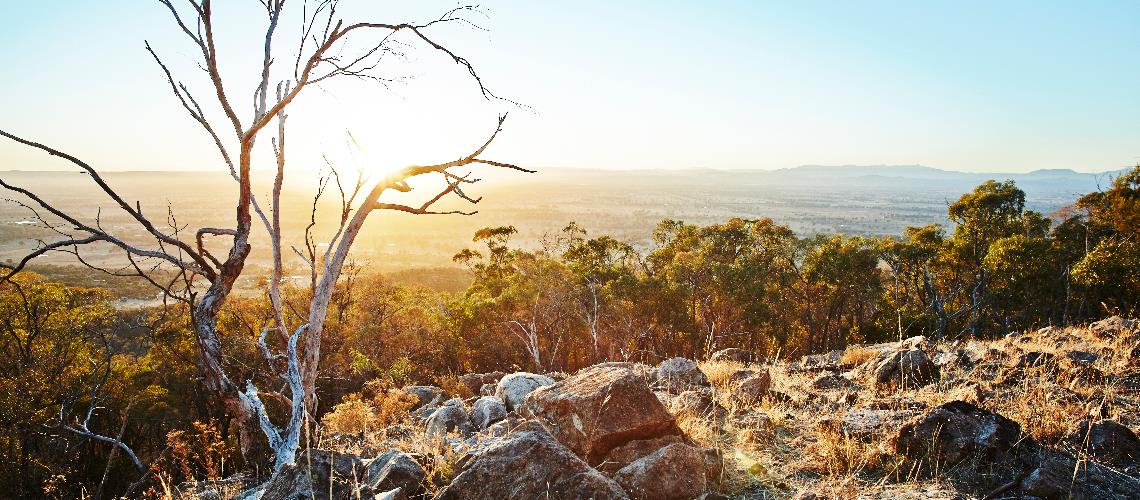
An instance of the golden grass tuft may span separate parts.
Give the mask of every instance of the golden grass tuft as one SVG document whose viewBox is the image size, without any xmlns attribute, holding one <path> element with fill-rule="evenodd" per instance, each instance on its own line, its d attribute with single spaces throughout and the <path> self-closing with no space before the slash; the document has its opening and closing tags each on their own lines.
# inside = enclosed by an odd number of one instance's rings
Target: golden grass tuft
<svg viewBox="0 0 1140 500">
<path fill-rule="evenodd" d="M 883 439 L 870 443 L 860 441 L 835 431 L 827 430 L 818 430 L 815 439 L 804 447 L 801 459 L 795 465 L 798 469 L 813 472 L 827 478 L 835 479 L 852 478 L 871 471 L 882 473 L 885 467 L 895 467 L 898 462 L 891 448 Z"/>
<path fill-rule="evenodd" d="M 878 350 L 858 345 L 852 345 L 845 350 L 840 360 L 840 366 L 859 366 L 866 362 L 879 356 L 880 352 Z"/>
<path fill-rule="evenodd" d="M 745 364 L 733 361 L 717 361 L 707 360 L 698 363 L 699 367 L 709 380 L 710 384 L 717 388 L 725 390 L 729 388 L 729 377 L 738 371 L 746 368 Z"/>
</svg>

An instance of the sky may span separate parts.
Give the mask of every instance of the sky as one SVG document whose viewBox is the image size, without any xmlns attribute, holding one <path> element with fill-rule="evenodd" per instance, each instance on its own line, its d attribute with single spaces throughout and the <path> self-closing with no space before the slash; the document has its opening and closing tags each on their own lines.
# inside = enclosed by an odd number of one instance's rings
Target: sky
<svg viewBox="0 0 1140 500">
<path fill-rule="evenodd" d="M 289 113 L 291 168 L 320 169 L 325 159 L 377 168 L 449 160 L 474 148 L 488 136 L 499 113 L 510 113 L 504 129 L 486 156 L 531 167 L 772 169 L 808 164 L 919 164 L 951 170 L 1018 173 L 1048 167 L 1100 172 L 1139 163 L 1140 157 L 1140 1 L 962 1 L 577 1 L 486 0 L 470 19 L 485 29 L 446 24 L 430 34 L 471 61 L 490 90 L 526 106 L 482 99 L 468 75 L 437 52 L 406 38 L 406 58 L 381 65 L 382 75 L 401 80 L 387 87 L 353 79 L 310 89 Z M 0 129 L 71 152 L 104 170 L 219 170 L 223 168 L 209 138 L 181 111 L 158 67 L 143 48 L 146 39 L 202 102 L 212 95 L 194 60 L 195 51 L 157 0 L 39 1 L 0 0 Z M 265 22 L 255 0 L 218 1 L 219 51 L 228 89 L 245 121 L 250 115 Z M 424 21 L 454 6 L 455 2 L 343 0 L 345 20 Z M 0 139 L 0 170 L 53 170 L 70 168 L 59 160 Z M 290 18 L 276 45 L 283 70 L 295 48 L 297 25 Z M 270 161 L 262 151 L 255 166 L 267 168 Z M 298 11 L 302 0 L 289 0 L 286 7 Z"/>
</svg>

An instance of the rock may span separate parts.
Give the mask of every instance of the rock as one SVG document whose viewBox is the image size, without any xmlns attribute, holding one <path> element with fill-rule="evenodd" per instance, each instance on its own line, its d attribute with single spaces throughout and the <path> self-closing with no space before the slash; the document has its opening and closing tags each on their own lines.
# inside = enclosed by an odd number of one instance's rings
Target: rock
<svg viewBox="0 0 1140 500">
<path fill-rule="evenodd" d="M 1030 351 L 1019 356 L 1013 367 L 1016 368 L 1026 368 L 1050 365 L 1055 365 L 1056 356 L 1051 353 L 1036 351 Z"/>
<path fill-rule="evenodd" d="M 596 471 L 556 440 L 538 422 L 529 422 L 459 464 L 461 471 L 435 498 L 439 500 L 455 500 L 499 498 L 522 499 L 541 498 L 579 499 L 584 500 L 628 499 L 628 497 L 618 484 Z"/>
<path fill-rule="evenodd" d="M 661 362 L 656 369 L 656 382 L 670 392 L 676 394 L 691 389 L 710 386 L 708 378 L 693 361 L 685 358 L 675 357 Z"/>
<path fill-rule="evenodd" d="M 688 500 L 702 495 L 716 475 L 709 472 L 713 466 L 701 449 L 681 443 L 675 443 L 662 448 L 620 469 L 614 476 L 615 481 L 623 487 L 633 499 Z"/>
<path fill-rule="evenodd" d="M 479 433 L 481 436 L 496 437 L 502 437 L 507 435 L 512 431 L 528 421 L 520 417 L 515 413 L 507 413 L 506 417 L 502 420 L 491 425 Z"/>
<path fill-rule="evenodd" d="M 286 465 L 265 484 L 260 498 L 286 500 L 303 499 L 324 500 L 356 498 L 360 492 L 357 487 L 365 477 L 366 470 L 361 460 L 356 456 L 320 450 L 309 450 L 299 452 L 294 464 Z"/>
<path fill-rule="evenodd" d="M 656 368 L 642 363 L 632 362 L 604 362 L 591 366 L 595 368 L 620 368 L 632 371 L 638 375 L 643 377 L 648 381 L 654 381 L 656 378 Z"/>
<path fill-rule="evenodd" d="M 412 414 L 417 421 L 424 421 L 428 419 L 440 406 L 436 404 L 430 404 L 412 411 Z"/>
<path fill-rule="evenodd" d="M 963 355 L 956 352 L 938 352 L 933 359 L 933 363 L 939 368 L 950 367 L 954 366 L 958 364 Z"/>
<path fill-rule="evenodd" d="M 1128 334 L 1139 327 L 1137 320 L 1131 319 L 1126 319 L 1119 316 L 1113 316 L 1093 323 L 1088 327 L 1095 337 L 1105 339 L 1110 339 L 1124 334 Z"/>
<path fill-rule="evenodd" d="M 476 430 L 483 430 L 495 423 L 505 418 L 507 412 L 504 403 L 499 398 L 492 396 L 483 396 L 474 402 L 469 417 L 470 421 Z"/>
<path fill-rule="evenodd" d="M 553 385 L 556 381 L 550 377 L 526 372 L 517 372 L 505 376 L 497 383 L 495 396 L 503 400 L 508 410 L 513 411 L 520 405 L 525 397 L 532 391 L 540 387 Z"/>
<path fill-rule="evenodd" d="M 232 500 L 261 500 L 265 489 L 268 484 L 267 483 L 263 483 L 252 488 L 240 492 L 232 497 Z M 177 496 L 174 498 L 183 498 Z"/>
<path fill-rule="evenodd" d="M 414 496 L 423 492 L 423 482 L 426 476 L 426 472 L 423 468 L 411 455 L 398 451 L 388 451 L 366 464 L 368 486 L 375 492 L 390 492 L 395 489 L 400 489 L 399 494 L 406 496 Z"/>
<path fill-rule="evenodd" d="M 788 370 L 792 372 L 815 371 L 841 371 L 840 363 L 845 350 L 834 350 L 824 354 L 804 355 L 799 362 L 788 366 Z"/>
<path fill-rule="evenodd" d="M 735 385 L 733 389 L 733 396 L 737 399 L 747 404 L 754 404 L 760 402 L 767 394 L 770 388 L 771 383 L 771 379 L 767 369 L 758 371 L 748 378 Z"/>
<path fill-rule="evenodd" d="M 961 351 L 961 358 L 959 363 L 965 367 L 971 367 L 983 363 L 996 365 L 1000 364 L 1000 360 L 1005 356 L 1005 352 L 995 348 L 988 344 L 981 342 L 972 340 L 967 342 L 965 346 Z"/>
<path fill-rule="evenodd" d="M 948 394 L 948 399 L 964 401 L 971 404 L 979 405 L 990 398 L 990 394 L 986 391 L 977 383 L 973 383 L 961 386 L 952 389 Z"/>
<path fill-rule="evenodd" d="M 933 460 L 941 464 L 953 465 L 967 457 L 975 455 L 995 460 L 1007 457 L 1019 443 L 1021 432 L 1020 425 L 1003 416 L 962 401 L 954 401 L 939 406 L 924 414 L 916 417 L 901 427 L 894 440 L 895 451 L 914 460 Z"/>
<path fill-rule="evenodd" d="M 495 396 L 497 384 L 483 384 L 480 389 L 479 394 L 481 396 Z"/>
<path fill-rule="evenodd" d="M 813 388 L 826 390 L 833 389 L 849 388 L 855 385 L 852 381 L 841 375 L 830 372 L 825 372 L 816 377 L 811 384 Z"/>
<path fill-rule="evenodd" d="M 537 389 L 526 397 L 520 411 L 522 416 L 539 420 L 557 440 L 591 464 L 598 464 L 611 449 L 637 439 L 645 439 L 681 433 L 673 418 L 649 388 L 646 378 L 628 367 L 597 365 L 585 369 L 557 384 Z"/>
<path fill-rule="evenodd" d="M 899 410 L 862 408 L 846 412 L 838 422 L 838 429 L 842 434 L 863 442 L 870 442 L 882 436 L 887 435 L 898 429 L 907 421 L 915 416 L 917 412 L 910 410 Z"/>
<path fill-rule="evenodd" d="M 657 438 L 632 441 L 611 450 L 597 467 L 597 469 L 611 475 L 624 467 L 669 445 L 686 442 L 685 437 L 678 435 L 667 435 Z"/>
<path fill-rule="evenodd" d="M 446 404 L 440 407 L 427 418 L 425 425 L 425 434 L 429 439 L 445 437 L 448 433 L 457 432 L 464 437 L 470 436 L 475 430 L 472 425 L 461 400 L 459 405 L 453 404 Z"/>
<path fill-rule="evenodd" d="M 756 370 L 746 369 L 741 369 L 735 371 L 728 377 L 727 382 L 729 386 L 735 385 L 751 377 L 757 373 Z"/>
<path fill-rule="evenodd" d="M 722 418 L 727 415 L 727 410 L 714 400 L 712 393 L 708 391 L 686 391 L 679 394 L 671 400 L 668 406 L 670 411 L 674 416 L 691 415 L 701 417 Z"/>
<path fill-rule="evenodd" d="M 1100 356 L 1094 353 L 1085 351 L 1073 350 L 1065 354 L 1067 358 L 1075 363 L 1086 365 L 1090 365 L 1096 362 Z"/>
<path fill-rule="evenodd" d="M 899 347 L 905 349 L 925 349 L 929 345 L 928 340 L 925 336 L 919 334 L 918 336 L 910 337 L 900 342 Z"/>
<path fill-rule="evenodd" d="M 1082 461 L 1078 468 L 1078 462 L 1072 457 L 1066 454 L 1050 451 L 1035 469 L 1019 482 L 1020 489 L 1024 495 L 1046 499 L 1066 499 L 1079 500 L 1140 498 L 1140 479 L 1122 474 L 1094 461 Z"/>
<path fill-rule="evenodd" d="M 1066 441 L 1072 446 L 1087 453 L 1099 461 L 1110 465 L 1122 467 L 1140 464 L 1140 438 L 1127 427 L 1113 420 L 1102 420 L 1092 423 L 1086 419 L 1080 421 L 1074 430 L 1066 437 Z"/>
<path fill-rule="evenodd" d="M 432 403 L 437 397 L 441 397 L 443 391 L 439 387 L 433 386 L 406 386 L 401 390 L 417 397 L 420 401 L 410 409 L 415 410 Z"/>
<path fill-rule="evenodd" d="M 464 389 L 466 393 L 464 396 L 471 396 L 478 395 L 481 387 L 483 386 L 483 374 L 479 373 L 473 373 L 471 374 L 465 374 L 458 377 L 458 382 Z"/>
<path fill-rule="evenodd" d="M 902 388 L 911 388 L 920 387 L 935 381 L 939 375 L 938 368 L 923 350 L 915 348 L 897 351 L 880 362 L 875 369 L 874 378 L 876 384 Z"/>
<path fill-rule="evenodd" d="M 463 398 L 456 397 L 448 400 L 444 402 L 442 406 L 454 406 L 465 409 L 465 404 Z"/>
<path fill-rule="evenodd" d="M 371 500 L 408 500 L 408 495 L 400 488 L 395 488 L 395 489 L 376 494 Z"/>
<path fill-rule="evenodd" d="M 751 351 L 738 348 L 726 348 L 713 353 L 709 359 L 712 361 L 726 361 L 742 363 L 748 363 L 757 362 L 760 358 Z"/>
</svg>

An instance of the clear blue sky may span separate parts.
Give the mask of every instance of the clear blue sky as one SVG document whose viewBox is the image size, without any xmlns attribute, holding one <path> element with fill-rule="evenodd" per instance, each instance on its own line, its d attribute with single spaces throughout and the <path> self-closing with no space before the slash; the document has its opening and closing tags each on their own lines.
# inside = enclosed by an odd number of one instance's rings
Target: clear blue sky
<svg viewBox="0 0 1140 500">
<path fill-rule="evenodd" d="M 493 153 L 496 158 L 537 166 L 621 168 L 776 168 L 807 164 L 921 164 L 956 170 L 1017 172 L 1049 167 L 1099 171 L 1137 163 L 1140 154 L 1140 2 L 950 1 L 608 1 L 553 2 L 492 0 L 483 2 L 489 34 L 447 27 L 438 35 L 472 60 L 495 91 L 535 107 L 536 113 L 515 111 Z M 0 128 L 57 145 L 108 169 L 219 169 L 209 143 L 182 114 L 142 45 L 146 38 L 207 98 L 192 62 L 193 48 L 178 36 L 165 10 L 155 0 L 43 1 L 0 1 Z M 352 130 L 377 162 L 429 161 L 453 156 L 481 138 L 502 104 L 480 102 L 458 72 L 427 50 L 413 50 L 411 64 L 393 68 L 416 78 L 390 92 L 363 83 L 342 84 L 314 94 L 294 115 L 303 156 L 343 149 L 344 129 Z M 223 45 L 235 95 L 248 100 L 256 70 L 244 62 L 256 57 L 263 21 L 255 15 L 257 1 L 223 0 Z M 423 20 L 454 2 L 343 0 L 354 7 L 349 19 Z M 0 143 L 0 169 L 54 169 L 65 164 Z"/>
</svg>

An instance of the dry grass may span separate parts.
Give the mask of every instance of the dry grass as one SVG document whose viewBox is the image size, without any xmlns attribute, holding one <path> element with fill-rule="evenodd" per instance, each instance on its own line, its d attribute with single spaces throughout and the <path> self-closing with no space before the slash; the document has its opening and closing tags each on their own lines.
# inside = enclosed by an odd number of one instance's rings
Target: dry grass
<svg viewBox="0 0 1140 500">
<path fill-rule="evenodd" d="M 840 360 L 840 365 L 853 367 L 861 365 L 866 362 L 879 356 L 880 352 L 879 350 L 858 345 L 854 345 L 847 348 L 844 352 Z"/>
<path fill-rule="evenodd" d="M 897 459 L 891 447 L 883 439 L 870 443 L 862 442 L 838 432 L 821 430 L 816 433 L 816 439 L 804 447 L 802 457 L 795 465 L 797 469 L 814 472 L 824 478 L 850 482 L 863 475 L 881 475 L 886 469 L 895 469 L 901 461 Z"/>
<path fill-rule="evenodd" d="M 704 372 L 710 383 L 715 387 L 724 390 L 729 389 L 729 379 L 735 373 L 748 367 L 743 363 L 731 361 L 714 361 L 708 360 L 697 363 L 702 372 Z"/>
<path fill-rule="evenodd" d="M 862 440 L 842 434 L 834 425 L 821 425 L 821 418 L 836 422 L 849 410 L 864 407 L 924 410 L 955 400 L 968 401 L 1017 421 L 1028 436 L 1048 446 L 1058 445 L 1078 421 L 1094 409 L 1133 428 L 1140 425 L 1140 393 L 1104 383 L 1137 370 L 1127 360 L 1135 338 L 1096 339 L 1084 328 L 1048 330 L 991 341 L 974 341 L 976 351 L 984 356 L 977 365 L 957 364 L 941 368 L 941 381 L 918 389 L 881 390 L 864 378 L 855 377 L 856 387 L 825 390 L 810 387 L 818 372 L 788 372 L 785 362 L 761 366 L 728 361 L 703 361 L 698 364 L 716 390 L 714 398 L 726 410 L 676 415 L 679 427 L 700 446 L 719 450 L 726 463 L 716 490 L 729 495 L 751 498 L 792 498 L 806 490 L 825 498 L 951 498 L 959 494 L 983 496 L 999 475 L 1011 473 L 1010 464 L 978 463 L 968 460 L 952 465 L 935 463 L 928 457 L 905 460 L 893 452 L 892 429 L 884 429 L 881 438 Z M 424 437 L 422 425 L 406 419 L 414 397 L 376 381 L 345 400 L 324 418 L 327 430 L 361 436 L 342 452 L 395 449 L 415 454 L 429 474 L 424 485 L 430 498 L 456 474 L 456 464 L 467 451 L 464 446 Z M 773 390 L 788 396 L 748 404 L 732 397 L 730 377 L 741 369 L 769 370 Z M 841 359 L 843 366 L 860 366 L 880 355 L 876 347 L 850 346 Z M 1074 362 L 1066 355 L 1074 349 L 1102 355 L 1091 367 Z M 455 377 L 444 376 L 436 382 L 449 394 L 460 395 L 465 390 Z M 1017 366 L 1019 358 L 1027 352 L 1045 352 L 1046 363 Z M 964 344 L 930 344 L 941 352 L 957 352 Z M 380 430 L 397 422 L 405 431 L 394 435 Z M 329 447 L 342 445 L 329 441 Z"/>
<path fill-rule="evenodd" d="M 822 418 L 837 420 L 851 409 L 872 405 L 893 408 L 930 408 L 955 400 L 968 401 L 1017 421 L 1028 436 L 1048 446 L 1057 446 L 1079 420 L 1098 407 L 1106 418 L 1115 418 L 1132 428 L 1140 424 L 1140 394 L 1104 382 L 1137 370 L 1126 361 L 1137 339 L 1125 336 L 1109 339 L 1094 338 L 1085 327 L 1047 330 L 990 341 L 975 341 L 975 352 L 986 353 L 977 366 L 997 363 L 997 369 L 975 369 L 966 364 L 943 366 L 941 381 L 921 388 L 883 391 L 858 377 L 853 404 L 842 396 L 848 389 L 827 391 L 810 387 L 816 372 L 789 372 L 783 362 L 768 366 L 773 390 L 789 396 L 789 400 L 743 404 L 728 397 L 728 377 L 741 368 L 756 368 L 732 362 L 706 362 L 699 364 L 714 387 L 721 389 L 720 400 L 731 416 L 719 425 L 712 425 L 708 419 L 682 418 L 683 429 L 694 434 L 702 445 L 717 445 L 723 452 L 729 466 L 737 469 L 735 486 L 749 497 L 793 497 L 799 491 L 812 491 L 826 498 L 922 498 L 931 493 L 937 498 L 952 498 L 956 493 L 984 496 L 990 483 L 1010 471 L 1010 464 L 964 462 L 950 466 L 924 460 L 908 461 L 895 454 L 889 428 L 885 437 L 865 442 L 817 424 Z M 861 366 L 879 356 L 878 348 L 851 345 L 840 360 L 843 367 Z M 1096 353 L 1102 357 L 1088 366 L 1070 360 L 1068 354 L 1075 350 Z M 1023 353 L 1046 352 L 1043 364 L 1015 367 Z M 964 345 L 934 343 L 930 346 L 942 352 L 955 352 Z M 766 492 L 756 496 L 756 487 Z"/>
</svg>

